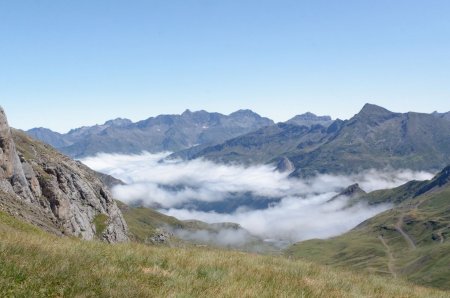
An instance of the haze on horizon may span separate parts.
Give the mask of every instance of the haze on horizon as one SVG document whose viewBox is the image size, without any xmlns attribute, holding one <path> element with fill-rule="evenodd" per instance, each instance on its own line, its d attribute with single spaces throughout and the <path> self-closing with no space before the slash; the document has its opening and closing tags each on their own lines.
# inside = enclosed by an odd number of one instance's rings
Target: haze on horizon
<svg viewBox="0 0 450 298">
<path fill-rule="evenodd" d="M 247 108 L 276 121 L 283 121 L 307 111 L 336 118 L 347 119 L 358 112 L 367 101 L 397 112 L 446 112 L 450 110 L 450 39 L 450 2 L 438 1 L 304 1 L 164 1 L 82 0 L 74 2 L 42 1 L 3 1 L 0 6 L 0 103 L 7 111 L 12 126 L 23 129 L 42 126 L 64 133 L 71 128 L 100 123 L 120 116 L 135 121 L 162 114 L 180 114 L 186 109 L 225 113 Z"/>
</svg>

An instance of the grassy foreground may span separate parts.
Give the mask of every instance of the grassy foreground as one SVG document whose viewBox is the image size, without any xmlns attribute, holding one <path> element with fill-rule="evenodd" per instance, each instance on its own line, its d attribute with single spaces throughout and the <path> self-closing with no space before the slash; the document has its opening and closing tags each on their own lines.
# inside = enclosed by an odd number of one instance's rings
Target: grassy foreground
<svg viewBox="0 0 450 298">
<path fill-rule="evenodd" d="M 356 273 L 348 273 L 300 261 L 292 261 L 287 258 L 255 255 L 237 252 L 204 248 L 181 248 L 155 247 L 134 243 L 111 245 L 99 242 L 89 242 L 68 238 L 58 238 L 0 212 L 0 292 L 2 297 L 159 297 L 207 297 L 211 296 L 220 297 L 445 297 L 445 292 L 415 286 L 396 280 Z"/>
</svg>

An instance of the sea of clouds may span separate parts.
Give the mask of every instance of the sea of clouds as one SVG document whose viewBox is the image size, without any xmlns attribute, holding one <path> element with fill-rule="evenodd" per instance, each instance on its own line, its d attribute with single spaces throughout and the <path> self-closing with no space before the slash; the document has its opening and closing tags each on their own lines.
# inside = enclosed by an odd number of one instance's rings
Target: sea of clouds
<svg viewBox="0 0 450 298">
<path fill-rule="evenodd" d="M 213 162 L 201 159 L 187 161 L 163 159 L 170 153 L 162 153 L 156 154 L 144 153 L 139 155 L 99 154 L 81 161 L 96 171 L 111 175 L 123 181 L 127 184 L 118 186 L 112 190 L 115 197 L 127 203 L 138 203 L 151 207 L 157 207 L 163 213 L 182 219 L 195 219 L 211 223 L 222 222 L 233 222 L 239 224 L 253 234 L 266 239 L 278 239 L 294 242 L 314 238 L 326 238 L 344 233 L 365 220 L 389 208 L 389 205 L 370 206 L 361 203 L 348 207 L 348 198 L 342 197 L 329 201 L 347 186 L 357 183 L 367 192 L 379 189 L 392 188 L 412 180 L 425 180 L 433 177 L 431 173 L 402 170 L 388 170 L 382 171 L 370 170 L 352 175 L 319 175 L 309 179 L 290 178 L 288 173 L 279 173 L 270 165 L 249 166 L 217 164 Z M 226 202 L 230 194 L 248 193 L 257 198 L 277 198 L 266 209 L 254 209 L 244 206 L 228 214 L 215 211 L 203 211 L 190 203 L 195 202 Z"/>
</svg>

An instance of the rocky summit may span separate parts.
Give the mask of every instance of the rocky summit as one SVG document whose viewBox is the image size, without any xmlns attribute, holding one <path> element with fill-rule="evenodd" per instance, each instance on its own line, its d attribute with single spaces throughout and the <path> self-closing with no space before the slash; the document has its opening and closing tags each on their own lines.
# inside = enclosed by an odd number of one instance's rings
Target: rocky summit
<svg viewBox="0 0 450 298">
<path fill-rule="evenodd" d="M 119 209 L 106 187 L 94 172 L 85 166 L 57 152 L 49 146 L 32 139 L 20 131 L 10 128 L 4 111 L 0 107 L 0 209 L 57 235 L 69 235 L 88 240 L 98 239 L 112 243 L 128 241 L 127 226 Z"/>
<path fill-rule="evenodd" d="M 294 116 L 294 117 L 287 121 L 287 123 L 303 126 L 307 126 L 310 127 L 314 125 L 321 125 L 326 127 L 330 126 L 333 122 L 332 118 L 329 116 L 318 116 L 313 113 L 309 112 L 303 114 Z"/>
</svg>

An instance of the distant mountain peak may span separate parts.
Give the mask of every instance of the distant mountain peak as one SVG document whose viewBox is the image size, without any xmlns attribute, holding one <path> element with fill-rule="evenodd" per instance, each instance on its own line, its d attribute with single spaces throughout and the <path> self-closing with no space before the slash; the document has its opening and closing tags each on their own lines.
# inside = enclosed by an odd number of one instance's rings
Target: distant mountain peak
<svg viewBox="0 0 450 298">
<path fill-rule="evenodd" d="M 115 119 L 106 121 L 104 124 L 104 125 L 111 126 L 123 126 L 128 125 L 134 123 L 130 120 L 125 118 L 117 118 Z"/>
<path fill-rule="evenodd" d="M 311 117 L 317 117 L 317 115 L 311 112 L 307 112 L 298 116 Z M 331 118 L 330 116 L 329 118 Z"/>
<path fill-rule="evenodd" d="M 367 193 L 362 189 L 361 189 L 358 183 L 356 183 L 347 187 L 338 194 L 333 197 L 329 200 L 326 202 L 331 202 L 339 198 L 344 197 L 355 199 Z"/>
<path fill-rule="evenodd" d="M 374 104 L 366 103 L 363 107 L 359 113 L 359 114 L 363 114 L 382 115 L 387 115 L 396 114 L 380 106 Z"/>
<path fill-rule="evenodd" d="M 203 116 L 207 115 L 214 114 L 202 109 L 203 110 L 193 111 L 189 110 L 191 109 L 186 109 L 181 115 L 181 117 L 186 117 L 199 116 Z"/>
<path fill-rule="evenodd" d="M 240 109 L 230 114 L 229 116 L 260 116 L 260 115 L 256 113 L 249 109 Z"/>
<path fill-rule="evenodd" d="M 333 123 L 333 121 L 331 117 L 327 115 L 323 116 L 318 116 L 315 114 L 310 112 L 306 112 L 306 113 L 298 115 L 295 116 L 287 121 L 287 123 L 292 124 L 294 124 L 302 126 L 311 126 L 319 124 L 320 125 L 327 127 Z"/>
<path fill-rule="evenodd" d="M 189 115 L 193 113 L 190 109 L 187 109 L 180 115 L 184 116 L 185 115 Z"/>
<path fill-rule="evenodd" d="M 234 113 L 229 116 L 214 112 L 210 113 L 204 110 L 194 111 L 187 109 L 181 114 L 159 115 L 135 123 L 128 119 L 119 118 L 105 122 L 104 124 L 77 128 L 65 134 L 59 134 L 41 129 L 34 129 L 27 131 L 30 135 L 60 149 L 64 153 L 77 158 L 84 156 L 93 155 L 99 152 L 116 153 L 138 153 L 144 151 L 154 152 L 167 151 L 177 151 L 189 148 L 196 144 L 215 144 L 273 124 L 272 120 L 260 116 L 249 110 L 241 110 Z"/>
<path fill-rule="evenodd" d="M 37 127 L 29 129 L 30 132 L 37 131 L 47 132 L 51 132 L 56 134 L 58 132 L 53 132 L 53 131 L 47 128 L 43 127 Z"/>
<path fill-rule="evenodd" d="M 436 111 L 435 110 L 432 114 L 434 117 L 443 119 L 449 121 L 450 121 L 450 112 L 440 113 Z"/>
<path fill-rule="evenodd" d="M 366 194 L 366 192 L 362 189 L 360 187 L 358 183 L 356 183 L 354 184 L 349 186 L 339 193 L 339 196 L 346 196 L 351 197 L 357 195 Z"/>
<path fill-rule="evenodd" d="M 292 119 L 296 119 L 313 120 L 330 121 L 333 119 L 331 117 L 327 115 L 323 116 L 318 116 L 315 114 L 310 112 L 306 112 L 306 113 L 294 116 Z"/>
</svg>

